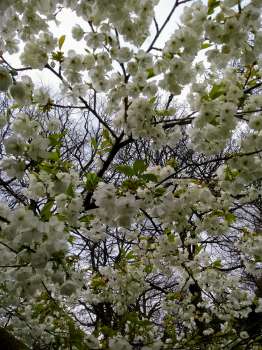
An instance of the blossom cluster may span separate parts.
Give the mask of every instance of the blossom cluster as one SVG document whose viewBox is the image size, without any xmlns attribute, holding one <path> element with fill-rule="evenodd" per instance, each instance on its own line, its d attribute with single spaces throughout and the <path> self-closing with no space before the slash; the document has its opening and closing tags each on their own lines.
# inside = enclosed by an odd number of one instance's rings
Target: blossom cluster
<svg viewBox="0 0 262 350">
<path fill-rule="evenodd" d="M 0 65 L 0 91 L 3 102 L 0 113 L 1 158 L 0 165 L 0 270 L 1 318 L 29 346 L 34 347 L 32 333 L 47 347 L 82 349 L 157 350 L 202 348 L 203 343 L 210 350 L 221 348 L 258 349 L 262 305 L 261 260 L 262 99 L 261 95 L 262 57 L 261 0 L 176 1 L 162 26 L 158 23 L 156 10 L 159 0 L 14 0 L 8 2 L 0 1 L 1 24 Z M 82 21 L 72 26 L 72 42 L 79 46 L 79 51 L 73 45 L 66 51 L 67 36 L 56 37 L 50 28 L 68 8 Z M 48 71 L 59 81 L 60 96 L 39 84 L 31 72 L 43 74 Z M 179 24 L 162 44 L 159 38 L 182 4 L 183 8 Z M 21 66 L 17 68 L 6 58 L 18 52 Z"/>
</svg>

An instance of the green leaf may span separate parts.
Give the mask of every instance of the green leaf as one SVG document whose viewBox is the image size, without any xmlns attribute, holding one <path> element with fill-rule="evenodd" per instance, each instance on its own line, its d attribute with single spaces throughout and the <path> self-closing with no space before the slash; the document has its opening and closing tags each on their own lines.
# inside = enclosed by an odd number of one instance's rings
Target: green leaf
<svg viewBox="0 0 262 350">
<path fill-rule="evenodd" d="M 106 142 L 107 140 L 107 144 L 112 145 L 112 141 L 110 137 L 109 131 L 107 129 L 103 129 L 102 136 L 103 134 L 103 138 Z"/>
<path fill-rule="evenodd" d="M 204 42 L 201 46 L 201 49 L 205 49 L 211 46 L 212 45 L 208 42 Z"/>
<path fill-rule="evenodd" d="M 213 100 L 224 94 L 225 90 L 224 84 L 214 84 L 209 94 L 210 99 Z"/>
<path fill-rule="evenodd" d="M 48 155 L 48 159 L 54 161 L 58 161 L 60 159 L 60 155 L 59 152 L 55 151 L 53 152 L 49 152 Z"/>
<path fill-rule="evenodd" d="M 165 192 L 165 188 L 161 187 L 157 187 L 154 192 L 154 196 L 157 197 L 161 197 Z"/>
<path fill-rule="evenodd" d="M 61 147 L 62 143 L 61 142 L 62 139 L 65 135 L 65 133 L 54 133 L 56 134 L 52 134 L 48 136 L 50 146 L 56 147 L 57 146 Z"/>
<path fill-rule="evenodd" d="M 136 160 L 133 165 L 133 169 L 135 174 L 137 175 L 143 173 L 147 168 L 147 166 L 143 160 Z"/>
<path fill-rule="evenodd" d="M 133 251 L 129 251 L 126 255 L 125 258 L 128 260 L 136 258 L 135 257 L 135 256 Z"/>
<path fill-rule="evenodd" d="M 85 174 L 86 179 L 85 186 L 88 191 L 94 191 L 94 190 L 96 187 L 100 179 L 97 175 L 96 173 L 92 172 Z"/>
<path fill-rule="evenodd" d="M 59 62 L 62 62 L 64 58 L 64 56 L 63 52 L 57 51 L 58 52 L 53 52 L 52 55 L 52 59 Z"/>
<path fill-rule="evenodd" d="M 68 186 L 68 187 L 66 191 L 66 194 L 71 197 L 74 197 L 75 193 L 74 192 L 74 187 L 72 183 Z"/>
<path fill-rule="evenodd" d="M 220 0 L 208 0 L 208 15 L 211 15 L 214 11 L 214 9 L 220 5 Z"/>
<path fill-rule="evenodd" d="M 75 237 L 72 235 L 70 235 L 67 240 L 69 243 L 73 245 L 74 241 L 75 241 Z"/>
<path fill-rule="evenodd" d="M 222 260 L 219 259 L 215 260 L 212 264 L 213 267 L 217 268 L 221 268 L 221 261 Z"/>
<path fill-rule="evenodd" d="M 72 346 L 72 348 L 75 348 L 76 350 L 80 350 L 89 349 L 85 346 L 84 341 L 84 332 L 76 326 L 72 320 L 70 318 L 68 321 L 69 335 L 70 339 L 70 343 Z"/>
<path fill-rule="evenodd" d="M 155 76 L 155 73 L 153 68 L 149 68 L 146 70 L 147 74 L 147 79 L 149 79 Z"/>
<path fill-rule="evenodd" d="M 61 50 L 62 47 L 65 41 L 65 35 L 62 35 L 58 40 L 59 49 Z"/>
<path fill-rule="evenodd" d="M 54 169 L 54 165 L 51 164 L 46 162 L 43 162 L 39 164 L 39 169 L 42 170 L 43 170 L 48 173 L 51 174 L 55 173 L 57 171 Z"/>
<path fill-rule="evenodd" d="M 153 270 L 153 266 L 151 263 L 150 265 L 146 265 L 144 269 L 145 272 L 147 273 L 151 273 Z"/>
<path fill-rule="evenodd" d="M 178 167 L 178 163 L 176 159 L 174 158 L 170 158 L 166 163 L 166 165 L 168 165 L 175 169 Z"/>
<path fill-rule="evenodd" d="M 233 214 L 229 212 L 225 214 L 225 220 L 226 220 L 228 224 L 233 224 L 231 223 L 235 222 L 236 218 L 237 217 Z"/>
<path fill-rule="evenodd" d="M 94 216 L 92 215 L 85 215 L 81 217 L 80 220 L 81 222 L 90 223 L 94 218 Z"/>
<path fill-rule="evenodd" d="M 91 287 L 94 289 L 100 288 L 105 286 L 106 285 L 106 281 L 105 280 L 102 276 L 98 275 L 95 275 L 91 280 Z"/>
<path fill-rule="evenodd" d="M 171 292 L 167 294 L 167 300 L 180 300 L 181 298 L 181 293 L 179 292 Z"/>
<path fill-rule="evenodd" d="M 107 153 L 111 151 L 112 147 L 110 146 L 104 146 L 102 142 L 101 146 L 103 146 L 103 148 L 97 151 L 98 156 L 99 155 L 103 155 L 102 156 Z"/>
<path fill-rule="evenodd" d="M 150 98 L 149 102 L 150 104 L 154 104 L 157 100 L 157 98 L 158 97 L 154 96 Z"/>
<path fill-rule="evenodd" d="M 133 168 L 127 165 L 118 165 L 114 168 L 119 172 L 122 173 L 127 176 L 130 177 L 131 177 L 135 174 Z"/>
<path fill-rule="evenodd" d="M 195 247 L 195 253 L 197 254 L 202 250 L 203 246 L 202 246 L 199 244 L 198 243 Z"/>
<path fill-rule="evenodd" d="M 122 187 L 125 189 L 127 189 L 131 191 L 136 191 L 142 184 L 141 180 L 136 180 L 138 179 L 132 180 L 133 179 L 128 179 L 124 181 L 123 180 Z"/>
<path fill-rule="evenodd" d="M 51 210 L 53 206 L 54 202 L 53 198 L 52 200 L 51 198 L 44 206 L 41 211 L 40 215 L 43 220 L 48 221 L 52 214 Z"/>
<path fill-rule="evenodd" d="M 158 180 L 157 176 L 155 174 L 149 173 L 148 174 L 144 174 L 140 177 L 147 182 L 151 181 L 153 182 L 157 182 Z"/>
<path fill-rule="evenodd" d="M 14 104 L 9 107 L 10 110 L 16 109 L 22 107 L 17 103 Z"/>
<path fill-rule="evenodd" d="M 91 144 L 94 149 L 96 149 L 98 144 L 97 143 L 97 139 L 95 138 L 91 138 Z"/>
</svg>

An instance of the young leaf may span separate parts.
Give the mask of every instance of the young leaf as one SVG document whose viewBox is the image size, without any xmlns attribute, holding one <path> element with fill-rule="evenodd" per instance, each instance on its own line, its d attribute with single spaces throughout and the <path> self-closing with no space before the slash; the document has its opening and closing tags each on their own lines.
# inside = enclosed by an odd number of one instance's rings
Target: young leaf
<svg viewBox="0 0 262 350">
<path fill-rule="evenodd" d="M 98 183 L 100 178 L 95 174 L 97 173 L 92 172 L 85 174 L 86 179 L 85 186 L 88 191 L 93 191 L 96 187 Z"/>
<path fill-rule="evenodd" d="M 97 140 L 96 138 L 91 138 L 91 144 L 94 149 L 96 149 L 98 145 Z"/>
<path fill-rule="evenodd" d="M 157 182 L 158 180 L 157 176 L 156 175 L 151 173 L 146 173 L 148 174 L 144 174 L 140 177 L 147 182 L 151 181 L 153 182 Z"/>
<path fill-rule="evenodd" d="M 208 0 L 208 15 L 211 15 L 214 11 L 214 9 L 220 5 L 220 0 Z"/>
<path fill-rule="evenodd" d="M 229 212 L 225 214 L 225 219 L 229 225 L 233 223 L 234 221 L 235 223 L 236 217 L 233 213 L 232 213 Z"/>
<path fill-rule="evenodd" d="M 201 45 L 201 49 L 205 49 L 211 46 L 211 43 L 207 42 L 205 42 Z"/>
<path fill-rule="evenodd" d="M 49 152 L 48 155 L 48 159 L 54 161 L 58 161 L 60 159 L 60 155 L 59 152 L 55 151 L 53 152 Z"/>
<path fill-rule="evenodd" d="M 64 56 L 63 52 L 57 51 L 58 52 L 53 52 L 52 55 L 52 59 L 59 62 L 62 62 L 64 58 Z"/>
<path fill-rule="evenodd" d="M 147 79 L 149 79 L 155 76 L 155 73 L 153 68 L 149 68 L 145 71 L 147 71 Z"/>
<path fill-rule="evenodd" d="M 214 84 L 209 94 L 210 99 L 213 100 L 217 98 L 223 94 L 224 94 L 225 90 L 225 88 L 223 84 Z"/>
<path fill-rule="evenodd" d="M 133 165 L 133 169 L 135 174 L 137 175 L 143 173 L 147 168 L 147 167 L 144 161 L 142 160 L 136 160 Z"/>
<path fill-rule="evenodd" d="M 54 202 L 54 200 L 53 199 L 49 199 L 47 203 L 46 203 L 42 209 L 40 214 L 41 218 L 45 221 L 48 221 L 52 214 L 51 210 L 53 206 Z"/>
<path fill-rule="evenodd" d="M 222 260 L 218 259 L 214 261 L 212 265 L 213 267 L 217 268 L 221 268 L 221 261 Z"/>
<path fill-rule="evenodd" d="M 71 197 L 74 197 L 75 193 L 74 192 L 74 187 L 72 183 L 68 186 L 68 187 L 66 191 L 66 194 Z"/>
<path fill-rule="evenodd" d="M 134 175 L 135 173 L 132 167 L 131 167 L 127 165 L 117 165 L 115 168 L 118 172 L 123 173 L 125 175 L 130 177 Z"/>
<path fill-rule="evenodd" d="M 65 35 L 62 35 L 58 40 L 59 49 L 61 50 L 62 47 L 65 41 Z"/>
</svg>

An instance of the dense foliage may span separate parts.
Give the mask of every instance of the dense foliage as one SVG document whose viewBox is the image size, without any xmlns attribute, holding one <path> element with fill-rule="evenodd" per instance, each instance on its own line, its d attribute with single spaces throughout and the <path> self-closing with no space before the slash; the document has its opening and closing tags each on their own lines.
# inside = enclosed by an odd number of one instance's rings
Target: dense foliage
<svg viewBox="0 0 262 350">
<path fill-rule="evenodd" d="M 159 20 L 155 15 L 159 8 L 158 0 L 0 0 L 1 23 L 0 106 L 1 147 L 0 182 L 0 343 L 14 349 L 141 350 L 206 349 L 262 349 L 262 215 L 261 189 L 262 169 L 262 53 L 261 0 L 179 0 L 161 1 L 160 6 L 171 5 L 166 18 Z M 68 9 L 78 16 L 79 24 L 72 23 L 72 37 L 55 35 L 54 26 Z M 40 85 L 38 75 L 50 77 L 50 86 Z M 169 38 L 165 34 L 166 26 L 172 24 L 174 30 Z M 20 65 L 15 64 L 19 53 Z"/>
</svg>

